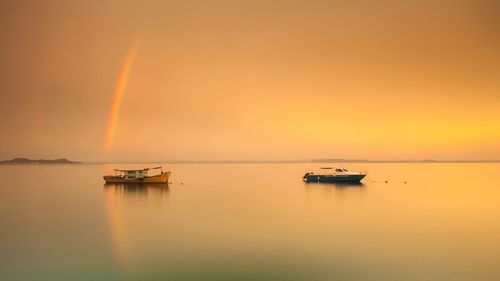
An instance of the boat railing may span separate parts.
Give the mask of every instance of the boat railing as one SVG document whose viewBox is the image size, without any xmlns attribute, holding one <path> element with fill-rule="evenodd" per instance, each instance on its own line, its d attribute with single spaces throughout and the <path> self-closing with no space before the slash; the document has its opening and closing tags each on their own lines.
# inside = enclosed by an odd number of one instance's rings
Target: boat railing
<svg viewBox="0 0 500 281">
<path fill-rule="evenodd" d="M 320 172 L 320 174 L 331 175 L 347 173 L 359 173 L 367 175 L 368 173 L 368 171 L 367 170 L 355 171 L 347 170 L 349 171 L 345 171 L 339 172 L 341 171 L 337 171 L 334 169 L 321 169 Z"/>
</svg>

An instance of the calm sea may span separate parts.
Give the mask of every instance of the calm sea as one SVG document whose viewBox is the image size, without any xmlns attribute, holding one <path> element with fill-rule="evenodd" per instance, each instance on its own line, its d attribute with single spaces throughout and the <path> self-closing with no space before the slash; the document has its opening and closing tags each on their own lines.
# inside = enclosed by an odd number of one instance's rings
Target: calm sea
<svg viewBox="0 0 500 281">
<path fill-rule="evenodd" d="M 413 164 L 355 163 L 345 165 L 353 170 L 368 170 L 369 174 L 362 185 L 346 185 L 303 183 L 302 174 L 323 165 L 308 164 L 183 164 L 167 165 L 172 174 L 170 186 L 105 186 L 101 177 L 115 168 L 140 168 L 151 165 L 140 164 L 92 165 L 42 165 L 0 166 L 0 280 L 303 280 L 500 280 L 500 164 Z"/>
</svg>

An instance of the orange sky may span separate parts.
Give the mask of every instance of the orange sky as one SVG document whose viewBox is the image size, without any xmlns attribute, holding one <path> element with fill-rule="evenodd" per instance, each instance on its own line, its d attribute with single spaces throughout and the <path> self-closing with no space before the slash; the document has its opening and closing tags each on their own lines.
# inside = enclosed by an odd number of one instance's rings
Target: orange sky
<svg viewBox="0 0 500 281">
<path fill-rule="evenodd" d="M 0 159 L 16 157 L 51 158 L 65 157 L 80 160 L 279 160 L 323 158 L 402 159 L 500 159 L 500 4 L 496 1 L 437 0 L 433 1 L 397 1 L 205 0 L 173 1 L 3 1 L 0 5 L 0 132 Z M 131 47 L 135 50 L 123 85 L 124 66 L 130 58 Z M 116 107 L 112 106 L 120 89 L 121 95 Z"/>
</svg>

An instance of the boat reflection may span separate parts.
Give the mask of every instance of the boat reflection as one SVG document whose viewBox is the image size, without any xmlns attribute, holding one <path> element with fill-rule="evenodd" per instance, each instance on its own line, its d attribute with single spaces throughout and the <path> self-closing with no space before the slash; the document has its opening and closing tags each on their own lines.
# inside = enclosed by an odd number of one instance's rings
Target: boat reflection
<svg viewBox="0 0 500 281">
<path fill-rule="evenodd" d="M 107 183 L 103 185 L 105 189 L 108 193 L 111 190 L 116 195 L 123 197 L 147 197 L 151 196 L 156 197 L 162 197 L 170 192 L 168 183 L 162 184 L 164 183 L 154 183 L 150 184 L 146 183 L 139 184 L 131 183 Z"/>
<path fill-rule="evenodd" d="M 325 194 L 329 197 L 335 198 L 340 200 L 344 200 L 346 198 L 351 198 L 359 196 L 364 196 L 367 190 L 366 185 L 360 182 L 346 182 L 338 183 L 340 182 L 332 183 L 323 183 L 311 182 L 309 183 L 305 182 L 305 187 L 308 193 L 317 194 Z"/>
<path fill-rule="evenodd" d="M 360 188 L 365 187 L 365 184 L 361 182 L 333 182 L 329 183 L 321 182 L 305 182 L 306 186 L 317 186 L 330 187 L 334 187 L 339 189 L 348 188 Z"/>
<path fill-rule="evenodd" d="M 136 211 L 138 206 L 142 209 L 154 208 L 156 209 L 165 207 L 165 198 L 170 192 L 168 183 L 157 183 L 153 184 L 144 183 L 140 184 L 134 183 L 107 183 L 103 185 L 105 208 L 108 220 L 110 238 L 115 256 L 117 266 L 123 271 L 130 267 L 130 261 L 133 258 L 130 252 L 130 236 L 127 227 L 129 223 L 128 218 L 130 213 Z"/>
</svg>

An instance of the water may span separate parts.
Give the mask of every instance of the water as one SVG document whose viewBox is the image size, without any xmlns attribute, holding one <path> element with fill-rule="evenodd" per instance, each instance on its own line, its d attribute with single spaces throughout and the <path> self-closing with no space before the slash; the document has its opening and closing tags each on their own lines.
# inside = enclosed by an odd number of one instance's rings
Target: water
<svg viewBox="0 0 500 281">
<path fill-rule="evenodd" d="M 346 165 L 353 170 L 369 170 L 369 175 L 362 185 L 345 185 L 304 183 L 300 176 L 322 164 L 177 164 L 167 166 L 173 173 L 169 187 L 153 186 L 104 186 L 102 176 L 115 168 L 140 168 L 149 165 L 48 165 L 0 166 L 0 280 L 415 280 L 500 280 L 500 164 L 378 164 L 356 163 Z"/>
</svg>

